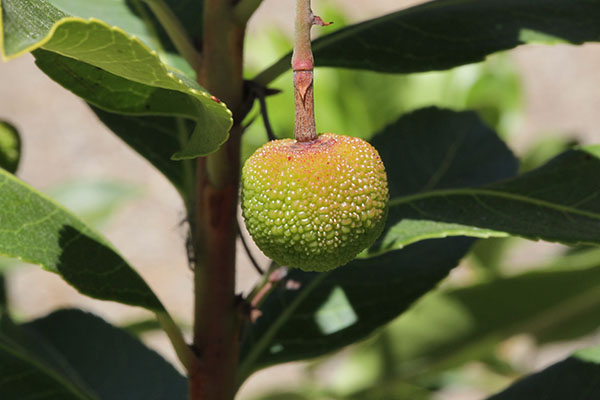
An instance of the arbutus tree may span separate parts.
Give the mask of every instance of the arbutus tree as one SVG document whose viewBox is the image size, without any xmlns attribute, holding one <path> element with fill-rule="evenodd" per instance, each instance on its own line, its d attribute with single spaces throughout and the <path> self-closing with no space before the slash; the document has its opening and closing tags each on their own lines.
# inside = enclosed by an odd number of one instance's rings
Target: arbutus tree
<svg viewBox="0 0 600 400">
<path fill-rule="evenodd" d="M 599 286 L 597 246 L 600 242 L 600 147 L 593 145 L 571 148 L 527 173 L 517 174 L 517 159 L 491 127 L 474 112 L 427 107 L 400 116 L 370 140 L 387 171 L 386 221 L 357 257 L 337 268 L 312 272 L 273 263 L 248 295 L 235 293 L 235 245 L 240 231 L 237 219 L 242 165 L 241 144 L 253 103 L 259 103 L 267 131 L 264 140 L 279 135 L 270 128 L 264 97 L 276 94 L 271 82 L 291 68 L 295 76 L 286 89 L 295 93 L 297 142 L 317 142 L 313 105 L 313 65 L 401 74 L 447 69 L 480 61 L 491 54 L 541 40 L 578 44 L 600 40 L 600 0 L 501 0 L 434 1 L 348 26 L 310 42 L 311 25 L 328 25 L 312 13 L 309 0 L 297 0 L 296 49 L 251 79 L 245 79 L 243 54 L 246 26 L 262 0 L 169 0 L 72 2 L 61 0 L 0 0 L 0 49 L 6 61 L 31 51 L 39 68 L 49 77 L 87 102 L 103 123 L 154 166 L 173 184 L 185 203 L 193 265 L 195 304 L 191 343 L 145 281 L 111 243 L 87 223 L 15 176 L 20 158 L 19 131 L 5 121 L 0 126 L 0 254 L 34 264 L 57 274 L 84 295 L 150 310 L 169 339 L 185 371 L 185 377 L 129 333 L 81 310 L 60 310 L 33 321 L 19 321 L 12 316 L 2 283 L 0 298 L 0 394 L 3 399 L 232 399 L 245 380 L 256 370 L 279 363 L 317 357 L 361 340 L 408 310 L 399 331 L 410 346 L 399 354 L 401 365 L 413 366 L 411 372 L 392 375 L 400 383 L 423 387 L 422 399 L 432 394 L 417 374 L 452 357 L 460 358 L 482 344 L 496 343 L 514 332 L 527 332 L 543 343 L 558 338 L 572 339 L 596 329 Z M 576 245 L 587 262 L 575 270 L 557 267 L 509 278 L 501 277 L 458 290 L 435 292 L 436 287 L 472 248 L 476 239 L 512 237 Z M 491 398 L 503 400 L 524 398 L 589 399 L 600 397 L 600 351 L 592 347 L 522 380 Z M 468 328 L 431 337 L 413 333 L 422 326 L 428 334 L 445 325 L 462 327 L 464 312 L 471 318 Z M 428 291 L 427 303 L 419 303 L 427 320 L 415 321 L 410 306 Z M 367 226 L 340 220 L 340 237 Z M 268 228 L 293 235 L 293 222 L 281 221 Z M 443 315 L 435 312 L 439 304 L 456 306 Z M 314 241 L 307 235 L 296 246 L 308 246 Z M 283 184 L 282 201 L 293 189 Z M 432 360 L 425 369 L 414 360 Z M 496 298 L 506 299 L 500 306 L 489 305 Z M 379 392 L 367 391 L 363 398 L 373 398 Z M 328 239 L 325 224 L 320 237 Z"/>
</svg>

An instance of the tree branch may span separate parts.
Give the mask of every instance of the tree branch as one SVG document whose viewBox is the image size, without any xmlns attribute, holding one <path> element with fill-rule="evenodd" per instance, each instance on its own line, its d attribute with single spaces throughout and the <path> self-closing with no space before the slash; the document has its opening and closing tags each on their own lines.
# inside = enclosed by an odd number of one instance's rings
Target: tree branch
<svg viewBox="0 0 600 400">
<path fill-rule="evenodd" d="M 204 0 L 203 62 L 198 72 L 199 83 L 210 92 L 225 102 L 234 114 L 234 125 L 230 132 L 230 138 L 217 152 L 197 160 L 196 175 L 196 202 L 194 219 L 193 240 L 196 261 L 194 278 L 195 288 L 194 332 L 193 346 L 197 355 L 189 374 L 190 400 L 233 400 L 236 388 L 235 379 L 238 360 L 241 319 L 238 301 L 235 295 L 235 249 L 237 233 L 237 222 L 236 217 L 240 171 L 240 149 L 241 127 L 237 117 L 242 103 L 243 91 L 242 62 L 244 29 L 234 21 L 231 0 Z"/>
</svg>

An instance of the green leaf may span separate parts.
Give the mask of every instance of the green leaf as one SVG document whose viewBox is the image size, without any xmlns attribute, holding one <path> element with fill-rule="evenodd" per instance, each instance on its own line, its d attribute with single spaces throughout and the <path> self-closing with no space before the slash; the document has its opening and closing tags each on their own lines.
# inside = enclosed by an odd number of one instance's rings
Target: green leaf
<svg viewBox="0 0 600 400">
<path fill-rule="evenodd" d="M 600 325 L 600 309 L 596 306 L 596 298 L 592 298 L 594 290 L 600 290 L 590 285 L 590 289 L 576 294 L 567 307 L 562 308 L 569 312 L 563 312 L 559 319 L 565 323 L 558 325 L 554 325 L 551 330 L 543 326 L 542 329 L 531 330 L 539 343 L 544 343 L 577 339 L 581 337 L 597 330 Z M 556 269 L 590 269 L 590 279 L 593 273 L 591 269 L 600 268 L 600 249 L 596 248 L 584 249 L 553 260 L 550 264 L 549 268 Z"/>
<path fill-rule="evenodd" d="M 0 169 L 0 255 L 16 258 L 26 262 L 40 265 L 45 269 L 58 274 L 83 294 L 99 299 L 110 300 L 146 308 L 156 311 L 163 311 L 163 306 L 145 282 L 112 247 L 101 235 L 95 232 L 74 216 L 42 194 Z"/>
<path fill-rule="evenodd" d="M 228 131 L 232 124 L 231 113 L 219 102 L 211 99 L 204 90 L 192 81 L 179 80 L 181 91 L 144 84 L 108 72 L 93 65 L 44 50 L 36 50 L 34 54 L 37 66 L 51 78 L 91 104 L 108 112 L 138 116 L 158 115 L 163 116 L 173 116 L 195 120 L 196 125 L 189 138 L 185 137 L 177 148 L 181 149 L 170 156 L 175 160 L 198 157 L 215 151 L 228 139 Z M 173 73 L 166 72 L 167 76 L 177 79 Z M 157 73 L 148 71 L 148 81 L 153 79 L 150 74 Z M 187 86 L 189 93 L 182 92 Z M 141 137 L 137 140 L 145 140 L 142 132 Z M 155 85 L 163 85 L 157 81 Z"/>
<path fill-rule="evenodd" d="M 517 161 L 506 146 L 491 129 L 482 123 L 474 112 L 458 112 L 433 108 L 425 108 L 404 116 L 373 138 L 372 143 L 378 150 L 386 167 L 390 194 L 390 213 L 384 233 L 369 251 L 370 255 L 399 248 L 420 240 L 453 236 L 469 236 L 482 238 L 508 236 L 506 233 L 453 220 L 430 219 L 413 213 L 405 214 L 404 207 L 399 211 L 398 203 L 421 193 L 436 193 L 436 191 L 481 184 L 495 181 L 515 175 L 517 170 Z"/>
<path fill-rule="evenodd" d="M 85 180 L 83 181 L 73 181 L 49 188 L 46 192 L 56 201 L 96 229 L 101 229 L 125 202 L 138 194 L 138 189 L 137 187 L 117 182 L 103 181 Z M 22 264 L 14 259 L 0 256 L 0 274 L 12 268 L 18 267 Z"/>
<path fill-rule="evenodd" d="M 173 161 L 170 156 L 180 149 L 182 141 L 186 139 L 188 133 L 193 129 L 192 124 L 185 120 L 171 117 L 139 117 L 116 114 L 107 112 L 92 106 L 93 110 L 101 121 L 131 147 L 137 151 L 167 177 L 184 198 L 190 201 L 193 195 L 195 178 L 195 170 L 192 160 Z"/>
<path fill-rule="evenodd" d="M 56 8 L 47 0 L 3 0 L 1 4 L 4 43 L 1 49 L 5 57 L 11 58 L 27 51 L 33 51 L 39 67 L 53 79 L 87 101 L 107 111 L 132 115 L 160 115 L 177 116 L 194 120 L 197 124 L 191 135 L 174 155 L 175 159 L 192 158 L 216 151 L 227 139 L 232 122 L 231 113 L 223 103 L 213 100 L 209 94 L 193 80 L 170 68 L 161 61 L 157 52 L 139 39 L 120 28 L 94 18 L 86 19 L 71 16 Z"/>
<path fill-rule="evenodd" d="M 590 400 L 600 398 L 600 345 L 577 352 L 570 357 L 539 372 L 521 380 L 502 392 L 489 398 L 488 400 L 529 400 L 533 399 L 556 400 Z"/>
<path fill-rule="evenodd" d="M 129 334 L 112 326 L 96 316 L 77 310 L 59 310 L 46 317 L 18 326 L 5 326 L 0 332 L 0 370 L 4 370 L 2 376 L 9 385 L 0 385 L 0 397 L 8 399 L 24 399 L 31 393 L 46 399 L 58 399 L 135 400 L 139 399 L 168 400 L 187 399 L 186 381 L 172 366 Z M 50 380 L 52 384 L 46 394 L 42 385 Z M 20 373 L 28 375 L 21 377 Z M 54 394 L 51 390 L 59 392 Z"/>
<path fill-rule="evenodd" d="M 16 171 L 20 160 L 21 152 L 21 142 L 19 134 L 16 128 L 8 122 L 0 120 L 0 168 L 3 168 L 9 172 L 14 174 Z"/>
<path fill-rule="evenodd" d="M 569 138 L 564 136 L 557 136 L 550 134 L 552 135 L 544 135 L 530 146 L 522 157 L 521 162 L 521 172 L 528 172 L 538 167 L 547 162 L 551 159 L 568 150 L 578 145 L 578 141 L 573 138 Z"/>
<path fill-rule="evenodd" d="M 389 224 L 402 223 L 403 220 L 424 220 L 442 223 L 460 224 L 498 232 L 502 232 L 535 240 L 540 239 L 572 245 L 583 244 L 600 245 L 600 181 L 597 176 L 600 169 L 600 146 L 589 146 L 566 152 L 539 168 L 523 175 L 494 184 L 476 187 L 462 188 L 442 188 L 398 197 L 390 200 Z"/>
<path fill-rule="evenodd" d="M 539 343 L 561 340 L 571 340 L 593 332 L 600 326 L 600 252 L 595 248 L 584 256 L 578 255 L 579 261 L 570 256 L 559 261 L 550 269 L 525 273 L 517 276 L 501 278 L 467 287 L 429 294 L 389 327 L 390 334 L 394 339 L 390 351 L 400 368 L 410 375 L 431 371 L 433 365 L 440 363 L 445 366 L 462 363 L 485 353 L 496 344 L 512 335 L 526 333 L 537 339 Z"/>
<path fill-rule="evenodd" d="M 84 19 L 95 18 L 122 29 L 132 35 L 136 36 L 152 49 L 157 51 L 163 61 L 195 80 L 195 71 L 176 50 L 170 39 L 156 18 L 148 8 L 144 0 L 100 0 L 90 1 L 68 0 L 49 0 L 49 3 L 67 15 Z M 202 38 L 202 0 L 165 0 L 164 2 L 168 5 L 192 40 Z"/>
<path fill-rule="evenodd" d="M 146 45 L 159 53 L 162 58 L 174 67 L 179 68 L 193 79 L 195 73 L 183 58 L 178 54 L 162 28 L 144 4 L 143 0 L 98 0 L 91 2 L 84 2 L 76 0 L 49 0 L 34 3 L 29 0 L 22 0 L 18 2 L 12 1 L 6 2 L 6 16 L 7 34 L 5 39 L 4 54 L 7 58 L 15 57 L 28 51 L 35 47 L 37 42 L 43 40 L 45 24 L 37 18 L 21 19 L 10 18 L 13 12 L 27 10 L 49 13 L 48 17 L 55 19 L 70 17 L 101 20 L 112 26 L 118 27 L 141 40 Z M 202 33 L 202 24 L 198 24 L 202 11 L 202 1 L 195 2 L 175 0 L 165 0 L 190 36 L 198 38 Z"/>
<path fill-rule="evenodd" d="M 0 372 L 4 379 L 0 383 L 0 396 L 4 399 L 14 400 L 26 398 L 40 398 L 46 400 L 74 399 L 99 400 L 92 394 L 87 392 L 78 378 L 55 352 L 47 345 L 43 339 L 16 325 L 8 316 L 8 314 L 0 315 Z"/>
<path fill-rule="evenodd" d="M 592 146 L 566 152 L 538 169 L 517 177 L 493 184 L 483 185 L 495 174 L 495 180 L 512 176 L 516 170 L 516 163 L 511 153 L 489 128 L 485 127 L 473 113 L 460 113 L 432 108 L 420 110 L 403 117 L 373 139 L 373 144 L 379 151 L 387 170 L 390 189 L 390 212 L 384 233 L 370 250 L 369 254 L 378 254 L 422 239 L 460 235 L 479 237 L 500 237 L 512 235 L 571 244 L 600 244 L 600 232 L 597 227 L 600 216 L 600 182 L 596 176 L 600 166 L 600 146 Z"/>
<path fill-rule="evenodd" d="M 600 28 L 597 23 L 600 18 L 600 2 L 596 0 L 546 0 L 542 1 L 526 0 L 437 0 L 349 26 L 313 41 L 313 52 L 317 66 L 366 69 L 394 73 L 409 73 L 447 69 L 461 65 L 481 61 L 488 55 L 498 51 L 507 50 L 528 42 L 581 44 L 587 41 L 600 41 Z M 259 82 L 266 84 L 290 68 L 291 54 L 288 54 L 256 78 Z"/>
<path fill-rule="evenodd" d="M 0 382 L 0 394 L 4 400 L 20 400 L 29 398 L 33 398 L 43 400 L 97 400 L 97 398 L 89 396 L 67 382 L 60 376 L 50 370 L 47 370 L 36 362 L 28 357 L 25 351 L 20 351 L 11 346 L 0 341 L 0 374 L 3 378 Z"/>
<path fill-rule="evenodd" d="M 155 352 L 149 349 L 131 335 L 109 324 L 100 318 L 78 310 L 59 310 L 45 317 L 23 325 L 24 328 L 42 337 L 78 374 L 87 387 L 94 391 L 100 399 L 113 400 L 119 399 L 130 400 L 162 399 L 166 400 L 187 399 L 187 382 L 174 368 Z M 78 340 L 72 341 L 75 336 Z"/>
<path fill-rule="evenodd" d="M 266 299 L 260 307 L 261 317 L 247 329 L 242 344 L 239 383 L 255 370 L 273 364 L 318 356 L 337 349 L 361 339 L 370 334 L 373 330 L 394 318 L 419 297 L 430 290 L 454 268 L 470 246 L 472 240 L 464 238 L 422 241 L 399 251 L 389 252 L 381 256 L 365 260 L 356 260 L 331 272 L 319 273 L 309 273 L 294 269 L 289 273 L 287 282 L 299 282 L 299 290 L 289 289 L 283 281 Z"/>
</svg>

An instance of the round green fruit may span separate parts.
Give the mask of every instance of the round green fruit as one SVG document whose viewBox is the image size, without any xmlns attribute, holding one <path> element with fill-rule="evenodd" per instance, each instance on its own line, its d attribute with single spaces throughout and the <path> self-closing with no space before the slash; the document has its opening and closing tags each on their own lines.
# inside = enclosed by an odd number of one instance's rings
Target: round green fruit
<svg viewBox="0 0 600 400">
<path fill-rule="evenodd" d="M 258 247 L 269 257 L 281 265 L 316 271 L 325 271 L 347 263 L 365 248 L 372 244 L 382 232 L 387 214 L 389 196 L 385 168 L 377 151 L 368 143 L 362 139 L 328 133 L 323 133 L 312 142 L 300 142 L 290 139 L 270 141 L 260 148 L 246 161 L 242 171 L 242 210 L 247 228 Z"/>
</svg>

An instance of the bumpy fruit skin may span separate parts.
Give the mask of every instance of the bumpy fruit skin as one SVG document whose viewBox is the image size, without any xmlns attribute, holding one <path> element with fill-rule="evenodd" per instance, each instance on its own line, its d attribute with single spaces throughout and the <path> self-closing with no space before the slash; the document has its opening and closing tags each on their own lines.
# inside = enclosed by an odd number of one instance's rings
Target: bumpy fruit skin
<svg viewBox="0 0 600 400">
<path fill-rule="evenodd" d="M 315 141 L 303 143 L 290 139 L 271 141 L 256 151 L 246 162 L 242 171 L 242 210 L 247 228 L 257 245 L 265 254 L 281 265 L 300 268 L 309 271 L 326 271 L 349 262 L 362 250 L 371 244 L 382 232 L 387 214 L 389 194 L 385 169 L 378 152 L 363 139 L 327 133 L 318 136 Z"/>
</svg>

